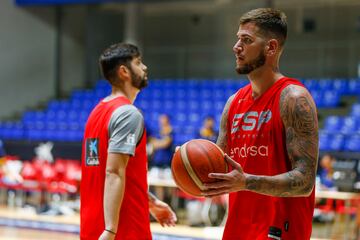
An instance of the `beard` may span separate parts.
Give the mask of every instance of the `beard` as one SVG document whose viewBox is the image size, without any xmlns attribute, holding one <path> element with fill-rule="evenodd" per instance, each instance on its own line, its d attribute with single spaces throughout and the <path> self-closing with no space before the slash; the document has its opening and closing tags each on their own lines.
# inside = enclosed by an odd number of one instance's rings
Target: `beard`
<svg viewBox="0 0 360 240">
<path fill-rule="evenodd" d="M 148 81 L 147 81 L 145 73 L 143 76 L 142 76 L 135 74 L 133 70 L 131 69 L 132 84 L 134 87 L 140 90 L 144 88 L 148 85 Z"/>
<path fill-rule="evenodd" d="M 264 53 L 262 50 L 257 57 L 255 59 L 248 63 L 242 66 L 236 66 L 236 70 L 238 74 L 248 74 L 255 70 L 256 69 L 264 65 L 265 63 L 266 58 Z"/>
</svg>

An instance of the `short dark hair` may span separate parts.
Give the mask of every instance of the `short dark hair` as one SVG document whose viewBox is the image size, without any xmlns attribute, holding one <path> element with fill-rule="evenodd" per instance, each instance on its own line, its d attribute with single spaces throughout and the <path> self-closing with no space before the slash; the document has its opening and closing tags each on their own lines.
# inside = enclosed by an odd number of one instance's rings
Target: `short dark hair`
<svg viewBox="0 0 360 240">
<path fill-rule="evenodd" d="M 276 38 L 279 42 L 281 46 L 283 46 L 287 37 L 287 18 L 284 12 L 270 8 L 259 8 L 250 11 L 244 14 L 240 19 L 240 25 L 248 23 L 253 23 L 260 29 L 260 33 L 266 37 L 272 37 Z"/>
<path fill-rule="evenodd" d="M 104 78 L 108 80 L 111 84 L 115 81 L 116 77 L 116 72 L 119 66 L 124 65 L 130 68 L 130 63 L 134 57 L 139 57 L 140 53 L 138 47 L 134 45 L 126 43 L 118 43 L 112 45 L 108 48 L 100 55 L 99 60 L 100 69 Z"/>
</svg>

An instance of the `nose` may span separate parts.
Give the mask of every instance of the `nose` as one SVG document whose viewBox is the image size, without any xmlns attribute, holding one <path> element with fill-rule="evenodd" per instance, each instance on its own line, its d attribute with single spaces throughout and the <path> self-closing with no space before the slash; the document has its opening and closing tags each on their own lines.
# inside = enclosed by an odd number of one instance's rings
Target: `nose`
<svg viewBox="0 0 360 240">
<path fill-rule="evenodd" d="M 233 52 L 236 53 L 243 50 L 243 48 L 241 44 L 240 40 L 238 40 L 233 47 Z"/>
<path fill-rule="evenodd" d="M 147 72 L 147 68 L 148 69 L 146 65 L 144 63 L 143 66 L 143 71 Z"/>
</svg>

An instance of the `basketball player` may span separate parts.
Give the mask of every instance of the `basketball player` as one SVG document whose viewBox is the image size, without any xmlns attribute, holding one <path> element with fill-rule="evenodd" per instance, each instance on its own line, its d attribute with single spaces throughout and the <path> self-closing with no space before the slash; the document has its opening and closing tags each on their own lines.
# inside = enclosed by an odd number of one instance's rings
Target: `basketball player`
<svg viewBox="0 0 360 240">
<path fill-rule="evenodd" d="M 259 240 L 268 239 L 275 239 L 298 240 L 310 239 L 312 228 L 312 220 L 314 205 L 314 186 L 318 155 L 318 127 L 317 112 L 313 99 L 303 85 L 296 80 L 285 76 L 279 72 L 279 59 L 284 49 L 284 45 L 287 35 L 287 25 L 285 13 L 276 10 L 260 8 L 247 12 L 241 17 L 239 29 L 237 33 L 237 41 L 233 48 L 236 59 L 236 71 L 240 74 L 247 74 L 250 84 L 241 89 L 228 99 L 223 111 L 219 135 L 217 143 L 227 154 L 225 158 L 232 168 L 228 174 L 212 173 L 208 176 L 220 180 L 215 183 L 206 185 L 203 195 L 209 197 L 229 193 L 229 213 L 224 232 L 223 239 Z"/>
<path fill-rule="evenodd" d="M 81 186 L 81 224 L 80 237 L 85 240 L 142 239 L 146 240 L 151 239 L 149 216 L 149 211 L 162 226 L 166 225 L 171 226 L 175 224 L 176 216 L 169 206 L 148 193 L 147 174 L 146 139 L 143 117 L 137 108 L 132 105 L 139 91 L 147 85 L 147 68 L 142 62 L 138 47 L 128 44 L 115 44 L 104 51 L 99 60 L 102 73 L 112 86 L 112 92 L 97 105 L 91 113 L 87 121 L 83 143 L 82 175 Z"/>
</svg>

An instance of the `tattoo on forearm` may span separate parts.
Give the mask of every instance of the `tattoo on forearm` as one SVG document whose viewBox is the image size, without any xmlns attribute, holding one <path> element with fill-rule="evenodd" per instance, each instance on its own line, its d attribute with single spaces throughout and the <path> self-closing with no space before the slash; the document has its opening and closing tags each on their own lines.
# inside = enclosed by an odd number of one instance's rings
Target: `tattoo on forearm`
<svg viewBox="0 0 360 240">
<path fill-rule="evenodd" d="M 247 189 L 253 191 L 275 196 L 297 196 L 306 195 L 310 193 L 314 186 L 318 155 L 318 123 L 316 109 L 315 105 L 312 100 L 310 94 L 302 87 L 290 85 L 283 90 L 280 100 L 280 113 L 284 124 L 286 135 L 286 144 L 288 156 L 292 166 L 292 170 L 286 173 L 271 177 L 267 176 L 249 176 L 246 182 Z"/>
</svg>

